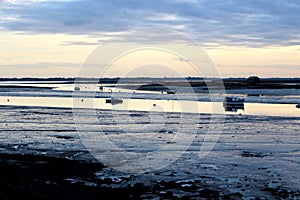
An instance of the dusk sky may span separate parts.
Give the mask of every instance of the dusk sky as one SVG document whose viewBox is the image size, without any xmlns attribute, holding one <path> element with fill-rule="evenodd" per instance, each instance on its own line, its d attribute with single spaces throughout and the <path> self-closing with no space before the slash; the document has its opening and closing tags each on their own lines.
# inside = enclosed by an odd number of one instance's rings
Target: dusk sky
<svg viewBox="0 0 300 200">
<path fill-rule="evenodd" d="M 133 29 L 147 27 L 159 27 L 181 32 L 192 38 L 201 45 L 216 65 L 222 77 L 247 77 L 251 75 L 257 75 L 263 77 L 300 77 L 300 1 L 294 0 L 164 0 L 157 1 L 153 0 L 140 1 L 136 0 L 112 0 L 106 1 L 92 0 L 0 0 L 0 77 L 73 77 L 77 75 L 81 65 L 99 44 Z M 168 41 L 160 40 L 152 41 L 159 43 L 172 42 L 172 38 L 167 38 Z"/>
</svg>

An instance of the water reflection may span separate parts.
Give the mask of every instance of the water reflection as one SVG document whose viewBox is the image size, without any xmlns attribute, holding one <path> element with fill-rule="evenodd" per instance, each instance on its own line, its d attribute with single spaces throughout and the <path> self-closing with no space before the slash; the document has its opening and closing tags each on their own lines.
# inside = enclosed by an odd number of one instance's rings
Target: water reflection
<svg viewBox="0 0 300 200">
<path fill-rule="evenodd" d="M 241 105 L 229 106 L 224 106 L 225 111 L 228 112 L 238 112 L 240 110 L 245 110 L 244 105 L 245 104 Z"/>
<path fill-rule="evenodd" d="M 106 99 L 106 103 L 109 103 L 113 105 L 120 104 L 124 103 L 123 102 L 123 100 L 118 98 L 109 98 L 111 99 Z"/>
<path fill-rule="evenodd" d="M 96 98 L 97 99 L 89 98 L 78 98 L 78 99 L 59 97 L 32 97 L 10 96 L 0 96 L 0 105 L 11 106 L 36 106 L 49 107 L 72 108 L 74 104 L 73 100 L 78 101 L 77 105 L 81 108 L 103 109 L 124 110 L 150 111 L 155 112 L 178 112 L 197 113 L 220 114 L 224 114 L 224 109 L 229 114 L 261 115 L 270 116 L 299 117 L 300 117 L 300 109 L 296 108 L 294 104 L 278 104 L 256 103 L 246 103 L 228 106 L 224 106 L 224 102 L 204 102 L 188 101 L 166 100 L 133 99 L 118 99 Z"/>
</svg>

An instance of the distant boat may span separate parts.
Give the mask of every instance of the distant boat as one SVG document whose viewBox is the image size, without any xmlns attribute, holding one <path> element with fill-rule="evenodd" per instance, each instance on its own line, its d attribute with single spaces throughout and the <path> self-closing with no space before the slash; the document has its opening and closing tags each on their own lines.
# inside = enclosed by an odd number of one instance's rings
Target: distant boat
<svg viewBox="0 0 300 200">
<path fill-rule="evenodd" d="M 232 111 L 237 112 L 238 109 L 240 109 L 244 110 L 244 100 L 245 102 L 244 98 L 234 97 L 225 97 L 224 101 L 223 102 L 223 106 L 225 109 L 225 111 Z"/>
<path fill-rule="evenodd" d="M 299 102 L 296 106 L 296 108 L 300 109 L 300 104 Z"/>
<path fill-rule="evenodd" d="M 124 103 L 123 102 L 123 100 L 118 98 L 109 98 L 111 99 L 106 99 L 106 103 L 109 103 L 113 105 L 120 104 Z"/>
<path fill-rule="evenodd" d="M 167 94 L 176 94 L 176 91 L 169 90 L 168 92 L 167 90 Z"/>
<path fill-rule="evenodd" d="M 225 97 L 224 102 L 223 101 L 224 105 L 235 105 L 244 104 L 245 99 L 244 98 L 234 97 Z"/>
<path fill-rule="evenodd" d="M 256 97 L 260 97 L 260 94 L 247 94 L 247 96 L 252 97 L 250 96 Z"/>
</svg>

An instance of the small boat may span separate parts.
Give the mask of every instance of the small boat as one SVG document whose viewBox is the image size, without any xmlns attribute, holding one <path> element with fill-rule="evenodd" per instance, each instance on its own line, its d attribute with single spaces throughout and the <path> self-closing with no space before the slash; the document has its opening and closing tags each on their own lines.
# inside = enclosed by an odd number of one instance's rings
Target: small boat
<svg viewBox="0 0 300 200">
<path fill-rule="evenodd" d="M 244 110 L 244 100 L 245 102 L 244 98 L 234 97 L 225 97 L 225 98 L 223 102 L 223 106 L 225 109 L 225 111 L 232 111 L 237 112 L 239 109 Z"/>
<path fill-rule="evenodd" d="M 176 94 L 176 92 L 174 91 L 167 91 L 167 94 Z"/>
<path fill-rule="evenodd" d="M 244 98 L 234 97 L 225 97 L 224 101 L 223 103 L 227 105 L 235 105 L 244 104 L 245 99 Z"/>
<path fill-rule="evenodd" d="M 300 104 L 299 102 L 296 106 L 296 108 L 300 109 Z"/>
<path fill-rule="evenodd" d="M 247 94 L 248 97 L 260 97 L 262 95 L 258 94 Z"/>
<path fill-rule="evenodd" d="M 109 103 L 113 105 L 120 104 L 124 103 L 123 102 L 123 100 L 118 98 L 113 98 L 109 99 L 106 99 L 106 103 Z"/>
</svg>

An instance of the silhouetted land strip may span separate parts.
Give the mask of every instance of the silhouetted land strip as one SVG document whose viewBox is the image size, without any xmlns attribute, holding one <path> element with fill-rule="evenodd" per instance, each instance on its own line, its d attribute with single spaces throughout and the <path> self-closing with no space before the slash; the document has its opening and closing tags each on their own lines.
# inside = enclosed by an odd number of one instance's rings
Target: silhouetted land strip
<svg viewBox="0 0 300 200">
<path fill-rule="evenodd" d="M 300 78 L 260 78 L 257 81 L 255 78 L 251 79 L 253 77 L 243 78 L 226 78 L 222 79 L 208 78 L 190 77 L 185 78 L 121 78 L 102 78 L 98 79 L 92 78 L 0 78 L 0 82 L 4 83 L 9 81 L 26 82 L 33 82 L 37 84 L 47 84 L 52 83 L 69 84 L 77 82 L 85 84 L 93 83 L 106 84 L 122 84 L 122 87 L 126 88 L 130 88 L 135 87 L 134 84 L 139 85 L 146 85 L 148 90 L 157 90 L 157 85 L 158 83 L 164 86 L 180 86 L 205 87 L 209 86 L 210 87 L 219 88 L 223 83 L 226 89 L 300 89 Z"/>
<path fill-rule="evenodd" d="M 52 89 L 55 87 L 43 87 L 31 86 L 27 86 L 17 85 L 19 86 L 11 85 L 0 85 L 0 88 L 3 89 L 11 89 L 15 88 L 24 89 Z"/>
</svg>

